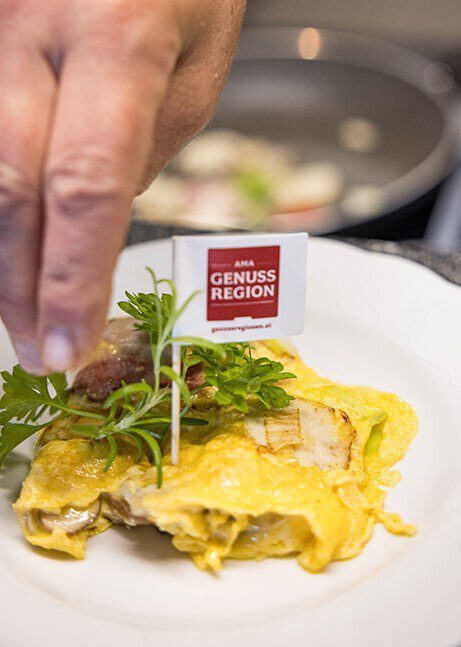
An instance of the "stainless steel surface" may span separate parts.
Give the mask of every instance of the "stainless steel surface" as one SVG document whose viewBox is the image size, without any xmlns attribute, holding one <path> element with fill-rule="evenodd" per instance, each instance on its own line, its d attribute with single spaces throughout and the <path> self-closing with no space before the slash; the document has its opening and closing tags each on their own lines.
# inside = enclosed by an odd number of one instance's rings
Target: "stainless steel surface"
<svg viewBox="0 0 461 647">
<path fill-rule="evenodd" d="M 233 68 L 229 82 L 223 93 L 212 127 L 229 128 L 292 145 L 301 161 L 329 161 L 341 167 L 348 185 L 372 185 L 380 188 L 380 207 L 374 207 L 374 217 L 394 211 L 422 196 L 447 176 L 454 164 L 459 148 L 457 121 L 459 116 L 459 95 L 449 71 L 410 51 L 379 40 L 336 31 L 308 27 L 304 28 L 261 28 L 246 30 L 242 36 L 238 59 Z M 338 129 L 341 123 L 351 118 L 361 118 L 377 127 L 380 145 L 367 153 L 343 149 L 338 140 Z M 352 223 L 340 210 L 336 210 L 324 231 L 333 231 Z"/>
</svg>

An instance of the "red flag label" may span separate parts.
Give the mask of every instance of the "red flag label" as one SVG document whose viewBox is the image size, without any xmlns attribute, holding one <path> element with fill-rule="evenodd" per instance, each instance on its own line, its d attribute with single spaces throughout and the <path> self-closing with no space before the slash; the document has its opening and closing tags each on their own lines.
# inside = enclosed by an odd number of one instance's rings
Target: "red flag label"
<svg viewBox="0 0 461 647">
<path fill-rule="evenodd" d="M 276 317 L 278 313 L 279 280 L 280 260 L 280 245 L 255 247 L 218 249 L 214 248 L 208 249 L 207 321 L 228 321 L 240 317 L 251 317 L 255 319 Z"/>
</svg>

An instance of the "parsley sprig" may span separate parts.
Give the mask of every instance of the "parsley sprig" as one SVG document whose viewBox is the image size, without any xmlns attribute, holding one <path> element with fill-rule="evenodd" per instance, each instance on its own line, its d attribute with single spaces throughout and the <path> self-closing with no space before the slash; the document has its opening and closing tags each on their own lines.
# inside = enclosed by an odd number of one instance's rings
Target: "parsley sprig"
<svg viewBox="0 0 461 647">
<path fill-rule="evenodd" d="M 44 377 L 35 376 L 26 372 L 20 365 L 16 365 L 11 373 L 7 371 L 0 372 L 3 380 L 3 395 L 0 401 L 0 423 L 2 430 L 0 437 L 0 467 L 8 453 L 30 436 L 36 433 L 56 420 L 64 414 L 91 417 L 99 421 L 105 420 L 105 416 L 94 412 L 88 412 L 73 408 L 68 402 L 69 390 L 65 374 L 60 373 Z M 38 422 L 46 414 L 48 414 L 47 422 Z"/>
<path fill-rule="evenodd" d="M 264 357 L 253 358 L 251 345 L 247 343 L 225 344 L 219 345 L 201 338 L 173 336 L 174 325 L 197 293 L 192 294 L 184 303 L 178 306 L 175 284 L 167 279 L 158 280 L 148 267 L 153 283 L 153 293 L 126 293 L 126 300 L 118 303 L 122 311 L 135 318 L 137 328 L 148 333 L 152 358 L 154 378 L 152 384 L 144 381 L 123 385 L 110 394 L 97 410 L 92 406 L 77 409 L 65 375 L 60 373 L 47 376 L 32 376 L 17 364 L 11 373 L 3 370 L 3 395 L 0 401 L 0 423 L 3 427 L 0 437 L 0 466 L 7 455 L 27 438 L 60 419 L 73 414 L 84 420 L 73 425 L 72 429 L 75 434 L 92 439 L 107 439 L 108 455 L 105 470 L 109 470 L 118 453 L 118 440 L 122 437 L 130 438 L 137 448 L 139 460 L 145 455 L 157 467 L 157 486 L 162 487 L 162 444 L 171 425 L 170 409 L 172 386 L 161 386 L 162 374 L 180 387 L 182 408 L 181 415 L 183 423 L 189 425 L 207 425 L 206 420 L 188 415 L 195 395 L 203 388 L 212 387 L 216 401 L 221 405 L 246 413 L 252 400 L 259 401 L 267 408 L 284 408 L 292 398 L 276 383 L 296 376 L 283 370 L 282 364 Z M 204 382 L 191 393 L 186 382 L 186 375 L 189 368 L 198 364 L 203 368 Z M 182 369 L 180 375 L 165 361 L 174 342 L 182 344 Z M 170 293 L 159 293 L 164 284 L 170 289 Z"/>
<path fill-rule="evenodd" d="M 250 402 L 252 397 L 260 401 L 267 408 L 285 408 L 293 397 L 288 395 L 282 387 L 275 385 L 279 381 L 296 377 L 293 373 L 285 372 L 282 364 L 264 357 L 256 358 L 252 357 L 252 346 L 248 343 L 229 343 L 221 345 L 224 355 L 218 355 L 212 350 L 198 346 L 193 347 L 189 361 L 200 361 L 204 367 L 205 383 L 199 389 L 209 386 L 216 388 L 214 396 L 218 403 L 225 406 L 230 406 L 242 412 L 248 412 Z"/>
</svg>

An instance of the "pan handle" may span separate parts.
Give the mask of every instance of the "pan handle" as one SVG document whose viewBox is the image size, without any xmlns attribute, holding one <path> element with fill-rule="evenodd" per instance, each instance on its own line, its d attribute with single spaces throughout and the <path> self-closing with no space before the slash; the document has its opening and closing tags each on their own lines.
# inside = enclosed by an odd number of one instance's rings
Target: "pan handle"
<svg viewBox="0 0 461 647">
<path fill-rule="evenodd" d="M 424 241 L 433 249 L 441 253 L 453 253 L 461 250 L 461 162 L 458 162 L 457 166 L 442 188 L 433 211 L 425 234 Z"/>
</svg>

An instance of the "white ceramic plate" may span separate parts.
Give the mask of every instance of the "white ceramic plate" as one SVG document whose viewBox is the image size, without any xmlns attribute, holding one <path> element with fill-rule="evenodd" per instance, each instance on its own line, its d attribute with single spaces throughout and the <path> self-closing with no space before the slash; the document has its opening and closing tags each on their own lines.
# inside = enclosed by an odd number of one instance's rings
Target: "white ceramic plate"
<svg viewBox="0 0 461 647">
<path fill-rule="evenodd" d="M 148 528 L 130 531 L 116 527 L 89 542 L 86 562 L 54 557 L 30 547 L 22 538 L 10 506 L 27 471 L 27 448 L 22 448 L 10 458 L 0 478 L 0 596 L 2 615 L 0 645 L 11 647 L 84 647 L 101 643 L 115 647 L 149 644 L 213 647 L 302 645 L 381 646 L 454 646 L 461 643 L 461 434 L 459 410 L 461 406 L 461 290 L 421 267 L 403 259 L 371 253 L 332 241 L 310 240 L 308 312 L 305 334 L 295 340 L 304 359 L 328 377 L 348 383 L 362 383 L 397 392 L 414 406 L 420 418 L 420 432 L 401 466 L 403 481 L 390 494 L 387 507 L 418 525 L 419 534 L 413 539 L 391 536 L 378 527 L 372 540 L 357 559 L 332 565 L 323 573 L 313 576 L 301 570 L 294 560 L 267 560 L 261 563 L 230 561 L 217 577 L 197 571 L 189 559 L 171 548 L 168 538 Z M 143 269 L 148 263 L 160 276 L 170 273 L 170 243 L 166 241 L 132 247 L 123 253 L 116 276 L 114 302 L 123 296 L 123 291 L 149 288 L 148 276 Z M 11 367 L 14 358 L 3 329 L 0 333 L 0 367 Z"/>
</svg>

